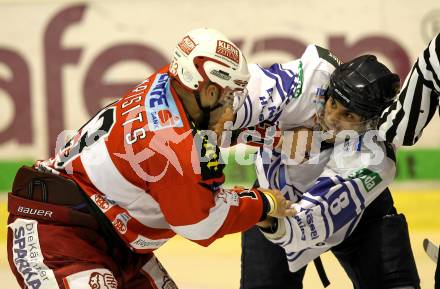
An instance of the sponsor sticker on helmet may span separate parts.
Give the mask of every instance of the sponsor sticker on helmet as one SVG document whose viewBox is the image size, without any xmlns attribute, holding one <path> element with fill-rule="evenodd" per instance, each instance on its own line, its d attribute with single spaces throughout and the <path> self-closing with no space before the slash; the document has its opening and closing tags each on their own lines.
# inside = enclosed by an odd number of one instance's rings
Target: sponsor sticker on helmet
<svg viewBox="0 0 440 289">
<path fill-rule="evenodd" d="M 219 78 L 227 81 L 231 79 L 231 75 L 230 77 L 229 73 L 225 72 L 221 70 L 217 70 L 213 69 L 215 70 L 210 71 L 211 74 Z"/>
<path fill-rule="evenodd" d="M 189 55 L 194 49 L 197 45 L 189 36 L 186 36 L 179 42 L 178 47 L 187 55 Z"/>
<path fill-rule="evenodd" d="M 234 46 L 230 43 L 226 42 L 222 40 L 218 40 L 217 42 L 216 53 L 220 55 L 221 55 L 237 64 L 239 64 L 239 50 Z"/>
</svg>

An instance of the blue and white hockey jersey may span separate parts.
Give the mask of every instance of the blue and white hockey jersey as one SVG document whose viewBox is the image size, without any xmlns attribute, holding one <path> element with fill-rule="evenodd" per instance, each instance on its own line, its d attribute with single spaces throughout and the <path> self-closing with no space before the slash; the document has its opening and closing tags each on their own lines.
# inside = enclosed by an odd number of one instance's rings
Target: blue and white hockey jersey
<svg viewBox="0 0 440 289">
<path fill-rule="evenodd" d="M 233 125 L 233 129 L 251 127 L 263 122 L 278 123 L 279 129 L 284 130 L 295 127 L 302 126 L 313 127 L 314 123 L 313 121 L 316 109 L 315 96 L 321 94 L 328 86 L 330 75 L 334 70 L 339 60 L 335 57 L 327 50 L 314 45 L 309 45 L 300 59 L 297 59 L 284 64 L 274 64 L 269 68 L 263 68 L 256 64 L 249 64 L 249 70 L 251 76 L 247 88 L 249 93 L 242 107 L 238 110 L 236 118 Z"/>
<path fill-rule="evenodd" d="M 272 151 L 268 162 L 264 152 L 264 148 L 260 148 L 256 161 L 257 176 L 261 187 L 281 189 L 287 198 L 295 202 L 294 207 L 298 213 L 293 217 L 280 219 L 278 229 L 274 234 L 265 234 L 268 239 L 284 248 L 286 252 L 290 270 L 295 272 L 327 250 L 343 241 L 355 228 L 365 209 L 389 184 L 393 179 L 395 174 L 394 149 L 385 143 L 376 141 L 373 137 L 366 135 L 353 142 L 342 142 L 326 149 L 321 148 L 305 162 L 292 165 L 285 162 L 286 158 L 278 148 Z M 251 78 L 248 86 L 249 94 L 244 105 L 238 112 L 234 127 L 239 128 L 248 127 L 264 122 L 276 124 L 283 131 L 298 127 L 314 127 L 316 111 L 315 96 L 321 95 L 328 85 L 329 78 L 338 63 L 330 52 L 310 44 L 300 59 L 283 64 L 274 64 L 268 70 L 255 65 L 250 65 Z M 315 135 L 315 144 L 321 144 L 320 135 Z"/>
<path fill-rule="evenodd" d="M 265 234 L 268 239 L 284 248 L 286 252 L 290 271 L 295 272 L 327 250 L 343 241 L 352 233 L 359 221 L 366 207 L 393 181 L 396 169 L 394 155 L 394 149 L 388 144 L 371 139 L 364 141 L 361 137 L 360 141 L 348 143 L 340 143 L 313 156 L 304 163 L 292 165 L 286 164 L 281 153 L 273 151 L 271 164 L 263 164 L 261 154 L 256 158 L 257 173 L 260 186 L 280 189 L 287 198 L 295 202 L 293 206 L 297 212 L 295 216 L 278 220 L 278 230 L 273 234 Z"/>
</svg>

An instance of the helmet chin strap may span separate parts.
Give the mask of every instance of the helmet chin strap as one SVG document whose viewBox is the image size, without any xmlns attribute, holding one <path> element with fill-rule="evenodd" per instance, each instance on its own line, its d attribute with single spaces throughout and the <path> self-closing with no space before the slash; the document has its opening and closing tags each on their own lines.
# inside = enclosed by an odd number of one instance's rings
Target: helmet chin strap
<svg viewBox="0 0 440 289">
<path fill-rule="evenodd" d="M 220 95 L 217 100 L 217 101 L 213 106 L 207 107 L 202 106 L 200 94 L 197 90 L 195 93 L 194 91 L 194 96 L 199 109 L 202 113 L 202 117 L 201 121 L 197 123 L 200 129 L 204 130 L 208 129 L 211 116 L 211 114 L 213 111 L 223 107 L 224 106 L 220 100 Z M 222 95 L 223 91 L 223 89 L 219 87 L 219 94 Z"/>
<path fill-rule="evenodd" d="M 207 107 L 203 107 L 201 103 L 200 93 L 199 92 L 195 92 L 194 94 L 196 101 L 197 104 L 199 108 L 202 113 L 202 117 L 201 121 L 197 122 L 198 125 L 200 129 L 204 130 L 208 129 L 210 118 L 211 108 Z"/>
</svg>

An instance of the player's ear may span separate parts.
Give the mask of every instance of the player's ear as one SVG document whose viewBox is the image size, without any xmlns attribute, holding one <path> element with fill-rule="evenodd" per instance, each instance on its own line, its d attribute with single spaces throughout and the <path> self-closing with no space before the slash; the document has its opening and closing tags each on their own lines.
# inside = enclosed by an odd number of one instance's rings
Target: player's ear
<svg viewBox="0 0 440 289">
<path fill-rule="evenodd" d="M 207 106 L 211 106 L 211 107 L 216 104 L 220 96 L 220 90 L 218 86 L 212 83 L 210 84 L 208 84 L 208 86 L 206 88 L 205 102 Z"/>
</svg>

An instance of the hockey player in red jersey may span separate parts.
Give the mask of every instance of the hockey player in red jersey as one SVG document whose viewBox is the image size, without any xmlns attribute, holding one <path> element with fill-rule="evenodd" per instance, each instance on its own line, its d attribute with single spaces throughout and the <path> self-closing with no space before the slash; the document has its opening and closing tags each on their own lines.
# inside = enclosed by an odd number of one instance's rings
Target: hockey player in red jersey
<svg viewBox="0 0 440 289">
<path fill-rule="evenodd" d="M 295 213 L 278 190 L 246 189 L 225 190 L 221 186 L 224 180 L 219 148 L 215 145 L 227 122 L 233 120 L 234 112 L 244 101 L 244 92 L 249 76 L 246 60 L 240 50 L 222 34 L 214 30 L 202 28 L 191 31 L 179 42 L 174 52 L 172 63 L 159 70 L 120 99 L 102 109 L 51 159 L 37 163 L 33 168 L 21 168 L 17 174 L 8 202 L 9 209 L 8 252 L 10 266 L 21 287 L 78 289 L 95 288 L 177 288 L 152 252 L 176 234 L 205 246 L 224 235 L 245 230 L 268 216 L 283 217 Z"/>
</svg>

